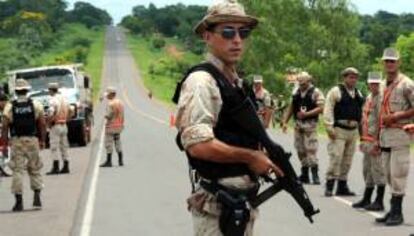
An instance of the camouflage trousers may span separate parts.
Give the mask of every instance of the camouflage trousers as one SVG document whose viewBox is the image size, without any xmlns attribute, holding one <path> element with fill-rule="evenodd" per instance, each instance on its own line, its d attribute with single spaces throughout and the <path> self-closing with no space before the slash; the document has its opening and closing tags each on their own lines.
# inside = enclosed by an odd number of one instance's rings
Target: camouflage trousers
<svg viewBox="0 0 414 236">
<path fill-rule="evenodd" d="M 376 154 L 370 153 L 366 151 L 371 150 L 373 149 L 368 146 L 373 146 L 373 144 L 364 142 L 365 143 L 361 143 L 361 151 L 365 151 L 362 149 L 367 149 L 364 153 L 363 162 L 363 174 L 366 186 L 367 187 L 373 187 L 376 185 L 385 185 L 386 181 L 384 173 L 384 169 L 383 158 L 382 158 L 380 153 Z"/>
<path fill-rule="evenodd" d="M 383 152 L 381 153 L 384 163 L 384 169 L 387 182 L 390 186 L 391 191 L 393 195 L 404 195 L 407 183 L 407 178 L 409 174 L 410 164 L 410 146 L 400 146 L 398 147 L 392 147 L 390 152 Z"/>
<path fill-rule="evenodd" d="M 190 196 L 187 202 L 192 213 L 194 236 L 222 236 L 219 226 L 219 217 L 221 213 L 221 204 L 217 202 L 216 196 L 208 192 L 199 186 L 197 186 L 196 192 Z M 242 179 L 244 177 L 232 177 L 228 178 L 223 178 L 224 182 L 219 183 L 228 187 L 241 188 L 246 187 L 249 183 Z M 244 236 L 252 236 L 254 223 L 258 215 L 258 209 L 251 209 L 250 214 L 250 220 L 247 224 Z"/>
<path fill-rule="evenodd" d="M 353 156 L 355 152 L 357 139 L 358 139 L 358 129 L 350 130 L 346 130 L 341 128 L 335 127 L 336 140 L 330 140 L 327 147 L 330 158 L 329 163 L 328 169 L 326 173 L 326 180 L 334 179 L 343 180 L 347 180 L 347 177 L 352 164 Z"/>
<path fill-rule="evenodd" d="M 317 133 L 315 129 L 307 130 L 302 129 L 298 128 L 295 128 L 294 133 L 294 145 L 297 151 L 299 159 L 301 162 L 302 166 L 306 167 L 310 167 L 318 165 L 317 153 L 318 145 Z"/>
<path fill-rule="evenodd" d="M 34 190 L 38 190 L 42 189 L 43 183 L 42 177 L 40 172 L 43 164 L 39 155 L 39 145 L 37 137 L 22 137 L 18 138 L 11 138 L 11 159 L 9 163 L 9 168 L 13 171 L 12 178 L 12 182 L 11 189 L 12 193 L 17 194 L 23 194 L 23 180 L 24 170 L 27 170 L 30 179 L 31 189 Z"/>
<path fill-rule="evenodd" d="M 115 149 L 118 153 L 123 151 L 122 150 L 120 135 L 121 134 L 120 132 L 106 131 L 105 134 L 105 138 L 104 142 L 107 154 L 112 154 L 113 150 L 113 146 L 115 145 Z"/>
<path fill-rule="evenodd" d="M 68 136 L 67 138 L 68 132 L 67 125 L 65 124 L 56 124 L 50 128 L 49 136 L 50 138 L 50 150 L 51 156 L 54 161 L 59 160 L 59 150 L 63 161 L 68 159 L 68 150 L 69 146 L 68 141 Z"/>
</svg>

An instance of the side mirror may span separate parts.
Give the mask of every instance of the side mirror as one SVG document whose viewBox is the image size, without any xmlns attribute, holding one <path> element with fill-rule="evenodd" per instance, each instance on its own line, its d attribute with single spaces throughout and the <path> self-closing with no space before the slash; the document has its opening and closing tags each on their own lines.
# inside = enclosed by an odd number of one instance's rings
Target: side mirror
<svg viewBox="0 0 414 236">
<path fill-rule="evenodd" d="M 84 76 L 84 87 L 85 89 L 89 89 L 90 87 L 90 78 L 88 76 Z"/>
<path fill-rule="evenodd" d="M 8 83 L 6 82 L 4 82 L 3 85 L 3 92 L 8 95 L 10 94 L 9 87 Z"/>
</svg>

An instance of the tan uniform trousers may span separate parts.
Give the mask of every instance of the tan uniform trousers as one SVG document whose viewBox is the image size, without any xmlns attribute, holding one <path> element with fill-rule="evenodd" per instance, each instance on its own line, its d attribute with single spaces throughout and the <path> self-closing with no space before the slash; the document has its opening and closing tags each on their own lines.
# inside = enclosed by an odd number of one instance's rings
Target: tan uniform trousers
<svg viewBox="0 0 414 236">
<path fill-rule="evenodd" d="M 358 136 L 358 129 L 350 130 L 346 130 L 335 126 L 336 140 L 330 140 L 327 147 L 330 158 L 328 169 L 326 175 L 326 180 L 334 179 L 343 180 L 347 180 L 347 176 L 351 167 L 354 153 L 356 148 L 356 143 Z"/>
<path fill-rule="evenodd" d="M 366 185 L 366 187 L 373 187 L 376 185 L 385 185 L 386 181 L 384 171 L 384 166 L 383 159 L 380 153 L 378 154 L 374 154 L 364 153 L 363 164 L 363 174 Z"/>
<path fill-rule="evenodd" d="M 67 125 L 65 124 L 54 124 L 50 129 L 49 135 L 50 139 L 50 149 L 51 155 L 53 160 L 59 160 L 59 152 L 60 150 L 62 160 L 68 160 L 68 150 L 69 146 L 68 141 L 68 136 L 67 138 L 68 132 Z"/>
<path fill-rule="evenodd" d="M 18 138 L 11 138 L 11 159 L 9 163 L 9 167 L 13 172 L 12 177 L 12 181 L 11 190 L 13 194 L 23 194 L 23 178 L 24 170 L 27 170 L 30 179 L 31 189 L 34 190 L 38 190 L 42 189 L 43 182 L 40 170 L 44 166 L 39 155 L 39 145 L 37 137 L 20 137 Z"/>
<path fill-rule="evenodd" d="M 122 152 L 122 148 L 120 136 L 121 132 L 119 131 L 113 131 L 107 130 L 106 129 L 104 142 L 107 154 L 112 154 L 113 150 L 113 146 L 115 145 L 115 149 L 118 153 L 121 152 Z"/>
<path fill-rule="evenodd" d="M 390 186 L 392 194 L 395 195 L 404 195 L 407 183 L 407 178 L 409 173 L 410 163 L 410 146 L 400 146 L 398 147 L 392 147 L 390 152 L 382 152 L 382 157 L 384 161 L 384 169 L 387 182 Z"/>
<path fill-rule="evenodd" d="M 307 130 L 296 128 L 295 127 L 294 134 L 294 145 L 297 151 L 299 159 L 301 162 L 302 166 L 306 167 L 310 167 L 318 165 L 318 161 L 316 153 L 317 153 L 318 146 L 318 142 L 316 130 L 312 129 L 311 130 Z"/>
</svg>

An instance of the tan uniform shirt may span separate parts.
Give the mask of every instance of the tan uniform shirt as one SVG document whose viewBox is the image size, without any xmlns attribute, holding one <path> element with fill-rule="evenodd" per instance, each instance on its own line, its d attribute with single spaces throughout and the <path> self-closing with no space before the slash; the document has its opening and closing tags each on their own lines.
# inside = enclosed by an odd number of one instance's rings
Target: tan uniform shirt
<svg viewBox="0 0 414 236">
<path fill-rule="evenodd" d="M 399 81 L 398 85 L 392 90 L 390 97 L 389 103 L 391 112 L 405 111 L 413 108 L 414 104 L 414 82 L 404 74 L 400 73 L 397 78 L 395 82 Z M 410 145 L 412 139 L 410 134 L 400 128 L 389 128 L 385 127 L 381 129 L 380 136 L 380 145 L 383 147 L 388 147 L 405 146 Z M 414 118 L 400 120 L 395 124 L 405 124 L 414 123 Z"/>
<path fill-rule="evenodd" d="M 8 102 L 5 107 L 3 113 L 5 118 L 6 117 L 11 124 L 13 122 L 12 107 L 12 103 L 10 102 Z M 39 102 L 35 100 L 33 100 L 33 103 L 35 111 L 35 118 L 37 119 L 42 115 L 44 114 L 43 105 Z M 17 99 L 17 101 L 23 101 L 21 102 L 27 101 L 27 97 L 23 96 L 18 96 Z"/>
<path fill-rule="evenodd" d="M 304 120 L 306 121 L 300 120 L 296 120 L 295 123 L 295 128 L 310 130 L 318 128 L 317 127 L 318 121 L 310 120 Z M 316 104 L 319 107 L 323 107 L 325 102 L 325 98 L 322 92 L 317 88 L 316 87 L 312 95 L 312 99 Z M 312 87 L 314 87 L 312 84 L 310 87 L 303 92 L 301 92 L 301 97 L 303 98 Z M 292 105 L 292 100 L 291 103 Z"/>
<path fill-rule="evenodd" d="M 374 96 L 372 95 L 374 94 L 369 94 L 366 99 L 363 110 L 362 123 L 363 126 L 362 131 L 362 135 L 363 137 L 367 135 L 374 138 L 374 139 L 378 140 L 379 136 L 379 117 L 381 106 L 382 96 L 381 91 L 380 93 Z M 365 110 L 369 109 L 368 113 L 366 115 Z"/>
<path fill-rule="evenodd" d="M 323 114 L 324 122 L 326 129 L 332 131 L 333 133 L 333 126 L 335 121 L 334 118 L 334 110 L 336 103 L 340 101 L 341 99 L 341 92 L 339 86 L 334 86 L 328 93 L 326 97 L 326 101 Z M 344 122 L 345 125 L 353 127 L 357 127 L 359 122 L 355 121 L 347 122 L 348 121 L 339 120 L 338 123 Z M 347 90 L 349 94 L 353 99 L 355 96 L 355 90 Z M 363 97 L 361 93 L 358 90 L 359 96 Z"/>
<path fill-rule="evenodd" d="M 64 97 L 60 94 L 56 94 L 52 96 L 50 96 L 49 104 L 48 115 L 54 119 L 51 120 L 55 120 L 59 114 L 65 113 L 66 114 L 66 118 L 65 118 L 67 121 L 69 114 L 69 106 Z"/>
<path fill-rule="evenodd" d="M 105 117 L 109 123 L 114 122 L 118 122 L 123 123 L 115 127 L 110 125 L 110 127 L 106 126 L 106 132 L 114 133 L 118 133 L 122 131 L 124 127 L 124 122 L 123 124 L 124 116 L 124 111 L 123 106 L 120 100 L 116 98 L 111 99 L 113 100 L 108 100 L 108 105 L 106 106 L 106 110 Z M 119 109 L 120 114 L 115 114 L 115 110 L 114 106 L 117 106 L 115 105 L 120 105 L 121 107 L 121 109 Z M 117 121 L 114 120 L 117 119 Z"/>
</svg>

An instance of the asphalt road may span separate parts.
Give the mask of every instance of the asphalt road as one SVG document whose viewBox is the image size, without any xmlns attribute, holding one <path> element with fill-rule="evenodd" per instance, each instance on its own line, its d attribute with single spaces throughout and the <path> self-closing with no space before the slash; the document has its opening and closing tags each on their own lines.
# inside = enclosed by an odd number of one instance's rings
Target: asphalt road
<svg viewBox="0 0 414 236">
<path fill-rule="evenodd" d="M 102 109 L 105 102 L 97 104 L 96 119 L 93 142 L 86 148 L 71 148 L 73 171 L 70 175 L 45 178 L 44 202 L 45 208 L 41 211 L 28 211 L 16 214 L 9 212 L 14 200 L 9 193 L 10 179 L 3 179 L 0 185 L 0 235 L 103 235 L 140 235 L 147 236 L 170 235 L 192 235 L 192 226 L 190 214 L 186 210 L 185 200 L 190 191 L 187 169 L 186 159 L 183 153 L 179 152 L 174 142 L 175 130 L 169 126 L 168 122 L 171 111 L 153 100 L 149 99 L 140 79 L 140 74 L 124 42 L 124 35 L 115 28 L 108 28 L 106 56 L 104 63 L 104 85 L 114 85 L 118 90 L 118 95 L 125 104 L 126 120 L 126 128 L 122 135 L 125 163 L 124 167 L 117 167 L 117 156 L 114 155 L 114 168 L 99 168 L 98 164 L 103 161 L 105 155 L 102 143 Z M 319 207 L 322 212 L 314 217 L 315 223 L 310 224 L 292 198 L 284 193 L 280 193 L 260 207 L 260 216 L 255 227 L 257 235 L 292 235 L 361 236 L 365 235 L 380 236 L 391 235 L 396 236 L 414 233 L 414 206 L 412 181 L 409 181 L 408 192 L 404 202 L 405 225 L 397 227 L 385 227 L 374 223 L 375 214 L 352 209 L 349 204 L 362 196 L 344 198 L 327 198 L 323 196 L 323 187 L 310 185 L 306 188 L 315 206 Z M 362 193 L 364 186 L 361 169 L 362 157 L 359 153 L 354 156 L 353 166 L 349 175 L 349 184 L 352 190 Z M 284 134 L 271 129 L 272 136 L 288 150 L 293 151 L 292 133 Z M 324 173 L 327 167 L 326 139 L 321 137 L 319 154 L 322 183 L 324 181 Z M 31 206 L 31 193 L 27 187 L 25 202 L 26 206 Z M 301 169 L 295 154 L 292 161 L 296 169 Z M 390 195 L 387 191 L 386 196 L 387 209 Z M 45 151 L 45 161 L 50 164 Z M 413 179 L 413 170 L 409 178 Z M 44 172 L 49 171 L 47 165 Z"/>
</svg>

